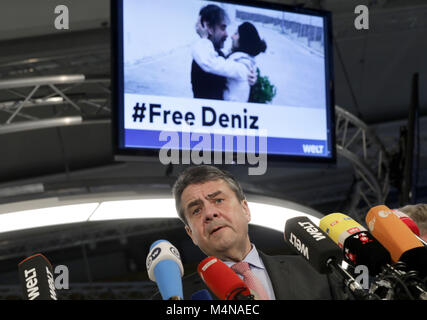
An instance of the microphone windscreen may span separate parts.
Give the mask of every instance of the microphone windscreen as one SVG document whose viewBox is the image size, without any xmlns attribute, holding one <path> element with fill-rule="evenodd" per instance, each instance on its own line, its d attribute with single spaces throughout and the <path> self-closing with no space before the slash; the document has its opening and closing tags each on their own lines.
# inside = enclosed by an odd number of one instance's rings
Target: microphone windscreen
<svg viewBox="0 0 427 320">
<path fill-rule="evenodd" d="M 363 231 L 367 231 L 365 228 L 350 217 L 341 213 L 333 213 L 324 217 L 320 220 L 319 225 L 320 229 L 324 231 L 339 247 L 343 248 L 344 242 L 349 236 L 358 232 Z"/>
<path fill-rule="evenodd" d="M 423 246 L 424 247 L 417 247 L 413 249 L 409 250 L 405 252 L 401 255 L 400 260 L 401 261 L 405 263 L 409 269 L 415 269 L 423 280 L 424 278 L 426 283 L 427 279 L 427 247 Z"/>
<path fill-rule="evenodd" d="M 321 229 L 338 241 L 338 245 L 343 249 L 345 261 L 354 266 L 359 265 L 366 265 L 372 274 L 378 274 L 381 270 L 382 267 L 391 262 L 391 258 L 389 253 L 366 229 L 356 221 L 350 217 L 341 213 L 333 213 L 322 218 L 319 225 Z"/>
<path fill-rule="evenodd" d="M 199 264 L 197 270 L 201 278 L 212 292 L 221 300 L 234 300 L 237 294 L 248 296 L 252 294 L 247 286 L 233 270 L 220 260 L 215 257 L 208 257 Z"/>
<path fill-rule="evenodd" d="M 308 261 L 318 272 L 323 274 L 328 273 L 331 271 L 328 266 L 328 261 L 333 258 L 338 264 L 343 258 L 342 251 L 321 229 L 317 228 L 315 224 L 308 217 L 303 216 L 289 219 L 286 222 L 284 234 L 285 240 L 293 246 L 295 251 Z"/>
<path fill-rule="evenodd" d="M 408 226 L 411 231 L 418 236 L 420 236 L 420 231 L 417 225 L 409 216 L 402 212 L 396 209 L 392 209 L 393 213 L 397 215 L 403 223 Z"/>
<path fill-rule="evenodd" d="M 371 232 L 378 241 L 390 252 L 393 262 L 399 261 L 403 253 L 409 250 L 419 247 L 423 247 L 423 244 L 417 239 L 409 228 L 387 207 L 383 205 L 379 205 L 370 209 L 366 217 L 366 222 Z"/>
<path fill-rule="evenodd" d="M 197 291 L 191 295 L 191 300 L 213 300 L 213 299 L 208 290 L 204 289 Z"/>
<path fill-rule="evenodd" d="M 18 268 L 19 274 L 25 300 L 57 300 L 56 292 L 55 290 L 52 266 L 46 257 L 41 254 L 35 254 L 25 259 L 18 264 Z"/>
<path fill-rule="evenodd" d="M 344 254 L 346 258 L 346 261 L 354 266 L 361 265 L 367 266 L 371 275 L 376 275 L 380 273 L 383 267 L 390 263 L 391 263 L 391 257 L 389 252 L 373 237 L 371 233 L 362 231 L 348 237 L 344 243 Z"/>
<path fill-rule="evenodd" d="M 168 241 L 164 240 L 158 240 L 153 243 L 150 248 L 150 251 L 147 257 L 146 264 L 147 270 L 150 280 L 155 281 L 164 300 L 179 298 L 183 300 L 182 276 L 184 272 L 182 264 L 178 250 Z"/>
</svg>

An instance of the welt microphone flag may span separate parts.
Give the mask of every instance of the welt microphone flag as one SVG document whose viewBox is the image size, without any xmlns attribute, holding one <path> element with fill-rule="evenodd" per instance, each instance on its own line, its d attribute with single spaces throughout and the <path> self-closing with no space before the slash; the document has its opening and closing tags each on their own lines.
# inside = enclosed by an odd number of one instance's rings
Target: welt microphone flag
<svg viewBox="0 0 427 320">
<path fill-rule="evenodd" d="M 338 263 L 342 262 L 343 256 L 341 249 L 320 229 L 308 218 L 304 216 L 287 219 L 285 226 L 284 238 L 289 244 L 293 246 L 296 251 L 312 265 L 312 267 L 322 274 L 330 273 L 332 271 L 331 266 L 331 261 Z"/>
<path fill-rule="evenodd" d="M 44 255 L 38 253 L 25 259 L 18 264 L 18 270 L 23 293 L 25 300 L 57 300 L 57 298 L 54 284 L 53 271 L 52 265 Z"/>
</svg>

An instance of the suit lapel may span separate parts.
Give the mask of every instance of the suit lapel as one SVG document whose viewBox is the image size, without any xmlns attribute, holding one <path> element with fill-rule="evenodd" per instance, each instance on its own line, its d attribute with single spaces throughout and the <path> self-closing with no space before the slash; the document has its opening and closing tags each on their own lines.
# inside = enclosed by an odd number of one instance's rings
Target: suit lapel
<svg viewBox="0 0 427 320">
<path fill-rule="evenodd" d="M 288 267 L 285 261 L 277 257 L 268 256 L 260 251 L 258 251 L 259 255 L 263 262 L 271 281 L 273 288 L 276 300 L 289 300 L 294 299 L 293 290 L 290 281 L 290 276 Z"/>
</svg>

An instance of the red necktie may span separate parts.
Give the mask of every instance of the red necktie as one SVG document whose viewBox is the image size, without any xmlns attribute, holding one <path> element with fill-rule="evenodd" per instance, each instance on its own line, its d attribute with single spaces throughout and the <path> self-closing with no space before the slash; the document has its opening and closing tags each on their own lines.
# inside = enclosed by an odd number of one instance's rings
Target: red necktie
<svg viewBox="0 0 427 320">
<path fill-rule="evenodd" d="M 232 268 L 231 269 L 237 273 L 243 276 L 243 280 L 247 285 L 249 288 L 256 292 L 256 293 L 261 300 L 269 300 L 269 297 L 264 287 L 261 282 L 252 272 L 249 267 L 249 264 L 246 262 L 239 262 L 230 267 Z"/>
</svg>

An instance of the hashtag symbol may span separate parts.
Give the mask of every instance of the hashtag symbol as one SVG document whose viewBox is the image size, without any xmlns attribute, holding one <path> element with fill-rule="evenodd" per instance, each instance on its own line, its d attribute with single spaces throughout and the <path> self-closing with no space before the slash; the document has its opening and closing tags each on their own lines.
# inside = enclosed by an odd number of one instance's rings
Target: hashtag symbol
<svg viewBox="0 0 427 320">
<path fill-rule="evenodd" d="M 144 112 L 146 109 L 145 104 L 144 102 L 140 108 L 139 103 L 136 103 L 136 104 L 133 109 L 134 109 L 134 112 L 132 116 L 133 117 L 133 121 L 136 122 L 138 118 L 140 123 L 141 123 L 145 116 L 144 117 Z"/>
</svg>

